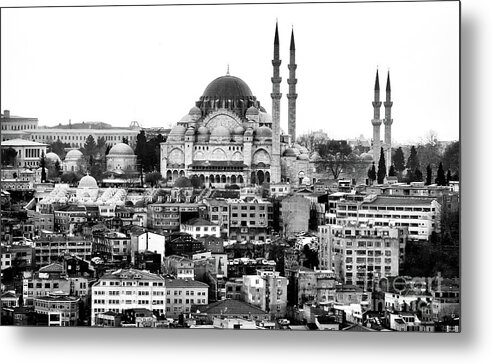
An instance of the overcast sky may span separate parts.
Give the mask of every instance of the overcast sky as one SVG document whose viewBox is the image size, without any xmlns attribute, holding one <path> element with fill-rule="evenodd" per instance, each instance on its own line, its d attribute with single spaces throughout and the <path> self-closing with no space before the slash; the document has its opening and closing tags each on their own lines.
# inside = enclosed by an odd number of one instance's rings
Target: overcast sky
<svg viewBox="0 0 492 364">
<path fill-rule="evenodd" d="M 101 121 L 117 126 L 127 126 L 135 119 L 144 127 L 173 125 L 188 112 L 212 80 L 226 74 L 228 64 L 231 74 L 244 80 L 266 109 L 271 112 L 271 85 L 274 30 L 278 18 L 281 53 L 282 98 L 281 127 L 287 131 L 287 104 L 290 31 L 294 26 L 297 70 L 297 134 L 323 128 L 331 138 L 372 137 L 372 105 L 375 74 L 378 65 L 383 98 L 388 67 L 391 73 L 393 108 L 393 139 L 399 142 L 420 141 L 432 128 L 441 140 L 458 140 L 459 134 L 459 2 L 423 2 L 419 3 L 398 3 L 182 6 L 2 9 L 1 24 L 1 106 L 15 115 L 39 118 L 40 125 L 87 121 Z"/>
</svg>

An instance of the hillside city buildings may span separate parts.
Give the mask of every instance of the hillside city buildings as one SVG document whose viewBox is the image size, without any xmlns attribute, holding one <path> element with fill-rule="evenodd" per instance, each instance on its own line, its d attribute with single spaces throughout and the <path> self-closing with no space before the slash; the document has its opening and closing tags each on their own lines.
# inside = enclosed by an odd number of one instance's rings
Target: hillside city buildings
<svg viewBox="0 0 492 364">
<path fill-rule="evenodd" d="M 384 151 L 388 171 L 392 163 L 392 106 L 390 78 L 387 74 L 385 102 L 380 100 L 378 70 L 374 90 L 373 141 L 358 139 L 345 142 L 358 150 L 351 165 L 337 178 L 332 178 L 314 145 L 296 143 L 296 47 L 292 30 L 289 52 L 287 134 L 280 129 L 281 74 L 280 39 L 276 27 L 273 46 L 272 111 L 267 112 L 245 81 L 228 73 L 213 80 L 184 117 L 169 130 L 162 129 L 161 140 L 155 147 L 161 180 L 144 179 L 137 139 L 142 130 L 135 122 L 127 129 L 91 122 L 41 128 L 36 118 L 17 117 L 5 109 L 1 119 L 2 142 L 1 199 L 1 324 L 10 325 L 185 328 L 328 330 L 367 331 L 460 331 L 460 280 L 451 263 L 446 272 L 417 268 L 419 259 L 427 252 L 446 269 L 447 260 L 460 247 L 455 218 L 459 212 L 459 181 L 448 181 L 443 185 L 404 181 L 402 177 L 386 176 L 382 184 L 367 179 L 367 171 Z M 84 148 L 89 137 L 103 142 L 107 152 L 88 156 Z M 56 140 L 66 144 L 62 157 L 50 150 Z M 96 161 L 102 172 L 98 177 L 88 173 Z M 385 117 L 380 116 L 380 106 L 385 105 Z M 63 176 L 73 175 L 77 178 L 62 181 Z M 384 139 L 379 134 L 384 123 Z M 318 138 L 327 138 L 320 130 Z"/>
</svg>

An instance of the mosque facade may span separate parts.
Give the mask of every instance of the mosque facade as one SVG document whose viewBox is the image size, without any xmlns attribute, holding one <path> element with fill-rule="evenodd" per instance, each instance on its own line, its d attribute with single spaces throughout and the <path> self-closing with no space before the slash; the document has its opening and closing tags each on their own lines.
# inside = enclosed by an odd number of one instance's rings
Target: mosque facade
<svg viewBox="0 0 492 364">
<path fill-rule="evenodd" d="M 240 186 L 254 184 L 287 182 L 294 183 L 302 182 L 312 175 L 314 168 L 308 150 L 290 142 L 295 140 L 296 106 L 295 45 L 292 31 L 290 48 L 288 110 L 288 134 L 284 135 L 280 128 L 280 103 L 282 96 L 280 89 L 281 84 L 278 27 L 276 25 L 274 43 L 272 90 L 272 113 L 268 113 L 246 83 L 240 78 L 227 74 L 212 81 L 205 89 L 203 94 L 191 109 L 171 130 L 165 142 L 161 143 L 161 173 L 171 185 L 181 176 L 199 178 L 204 185 L 222 187 L 228 184 L 236 184 Z"/>
</svg>

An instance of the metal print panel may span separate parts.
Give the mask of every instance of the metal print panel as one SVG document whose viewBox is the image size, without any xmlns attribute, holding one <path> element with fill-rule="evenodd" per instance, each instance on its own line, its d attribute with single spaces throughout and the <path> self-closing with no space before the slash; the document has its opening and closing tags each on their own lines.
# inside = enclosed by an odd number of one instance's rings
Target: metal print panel
<svg viewBox="0 0 492 364">
<path fill-rule="evenodd" d="M 2 8 L 1 73 L 1 324 L 19 326 L 65 326 L 114 328 L 295 330 L 429 332 L 460 332 L 460 279 L 459 2 L 276 4 L 253 4 Z"/>
</svg>

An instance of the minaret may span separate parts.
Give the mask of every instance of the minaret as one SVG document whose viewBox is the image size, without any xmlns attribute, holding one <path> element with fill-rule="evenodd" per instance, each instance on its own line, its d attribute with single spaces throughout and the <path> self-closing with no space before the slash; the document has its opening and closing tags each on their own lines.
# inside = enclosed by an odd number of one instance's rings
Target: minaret
<svg viewBox="0 0 492 364">
<path fill-rule="evenodd" d="M 272 84 L 272 91 L 271 95 L 272 101 L 272 149 L 271 172 L 271 181 L 275 183 L 281 181 L 280 158 L 280 100 L 282 95 L 280 92 L 280 84 L 282 79 L 280 76 L 280 67 L 281 61 L 279 55 L 279 47 L 278 24 L 277 22 L 276 25 L 274 43 L 274 57 L 272 61 L 273 69 L 273 77 L 271 78 Z"/>
<path fill-rule="evenodd" d="M 376 164 L 379 162 L 381 145 L 380 138 L 380 127 L 382 122 L 380 118 L 380 109 L 381 105 L 380 96 L 379 79 L 378 70 L 377 70 L 375 83 L 374 94 L 374 100 L 372 103 L 374 110 L 374 115 L 372 120 L 373 130 L 373 159 Z"/>
<path fill-rule="evenodd" d="M 385 126 L 384 141 L 386 154 L 385 157 L 387 169 L 389 172 L 389 168 L 392 164 L 391 157 L 391 127 L 393 120 L 391 117 L 391 108 L 393 104 L 391 100 L 391 93 L 390 78 L 389 69 L 388 71 L 386 87 L 386 100 L 384 103 L 385 111 L 384 126 Z"/>
<path fill-rule="evenodd" d="M 290 48 L 290 62 L 288 66 L 289 72 L 289 77 L 288 81 L 289 87 L 289 92 L 287 96 L 288 100 L 288 133 L 291 137 L 292 143 L 296 143 L 296 101 L 297 97 L 296 88 L 297 79 L 295 78 L 295 74 L 297 66 L 295 63 L 295 50 L 294 33 L 292 28 Z"/>
</svg>

